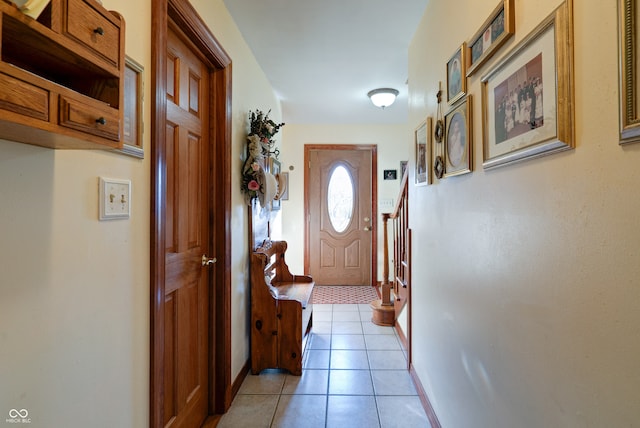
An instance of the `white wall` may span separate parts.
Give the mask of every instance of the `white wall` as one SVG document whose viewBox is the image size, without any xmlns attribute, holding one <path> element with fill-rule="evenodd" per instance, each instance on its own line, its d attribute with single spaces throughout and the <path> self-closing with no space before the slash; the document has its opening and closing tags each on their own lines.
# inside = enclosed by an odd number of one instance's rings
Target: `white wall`
<svg viewBox="0 0 640 428">
<path fill-rule="evenodd" d="M 149 399 L 149 232 L 151 56 L 151 1 L 103 0 L 105 7 L 121 12 L 126 22 L 126 52 L 145 67 L 144 144 L 146 155 L 144 160 L 102 151 L 54 150 L 0 140 L 0 327 L 0 421 L 6 419 L 11 408 L 28 409 L 32 427 L 148 427 Z M 272 118 L 279 119 L 281 115 L 279 105 L 270 86 L 220 0 L 210 1 L 199 0 L 192 3 L 233 60 L 232 237 L 232 378 L 236 377 L 249 356 L 247 274 L 248 261 L 247 212 L 240 193 L 240 174 L 249 109 L 272 110 Z M 98 180 L 100 176 L 132 180 L 132 214 L 129 220 L 98 222 Z"/>
<path fill-rule="evenodd" d="M 231 225 L 232 235 L 232 345 L 232 379 L 236 378 L 250 354 L 249 305 L 249 248 L 248 225 L 248 206 L 244 205 L 243 195 L 240 191 L 241 171 L 246 152 L 246 136 L 249 129 L 249 111 L 259 109 L 266 113 L 271 109 L 270 118 L 277 122 L 281 122 L 281 107 L 269 83 L 221 0 L 192 0 L 191 2 L 231 58 L 233 74 L 232 89 L 232 113 L 233 119 L 232 142 L 232 213 Z"/>
<path fill-rule="evenodd" d="M 480 76 L 494 65 L 497 57 L 467 81 L 473 100 L 474 173 L 445 179 L 427 187 L 411 187 L 410 194 L 413 235 L 413 332 L 413 362 L 443 427 L 570 427 L 637 426 L 640 416 L 640 329 L 640 259 L 638 249 L 640 230 L 637 223 L 640 146 L 620 147 L 618 142 L 616 2 L 601 0 L 575 3 L 575 101 L 576 150 L 489 171 L 482 170 L 482 151 Z M 410 48 L 410 124 L 417 124 L 426 115 L 435 116 L 438 81 L 446 82 L 445 63 L 457 48 L 477 30 L 496 5 L 496 0 L 431 0 Z M 496 55 L 502 56 L 525 36 L 560 3 L 556 0 L 533 2 L 516 1 L 516 37 Z"/>
<path fill-rule="evenodd" d="M 287 261 L 292 273 L 303 273 L 304 267 L 304 144 L 370 144 L 377 145 L 378 161 L 378 200 L 392 199 L 395 204 L 400 187 L 400 160 L 409 160 L 412 155 L 413 145 L 406 143 L 413 136 L 413 130 L 408 131 L 405 124 L 385 125 L 366 125 L 360 124 L 338 125 L 287 124 L 282 130 L 283 134 L 281 156 L 283 171 L 289 171 L 289 201 L 282 201 L 282 237 L 288 242 Z M 381 215 L 378 217 L 378 280 L 382 279 L 383 248 Z M 398 169 L 398 180 L 383 180 L 383 169 Z M 378 207 L 379 214 L 393 210 Z M 389 233 L 393 232 L 390 226 Z M 294 169 L 290 170 L 291 165 Z"/>
</svg>

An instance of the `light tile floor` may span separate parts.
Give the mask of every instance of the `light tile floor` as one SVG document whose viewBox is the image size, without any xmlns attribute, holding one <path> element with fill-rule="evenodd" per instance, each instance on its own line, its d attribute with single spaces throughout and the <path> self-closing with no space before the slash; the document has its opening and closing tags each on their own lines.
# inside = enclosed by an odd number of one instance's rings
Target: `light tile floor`
<svg viewBox="0 0 640 428">
<path fill-rule="evenodd" d="M 272 427 L 295 428 L 352 428 L 431 427 L 406 366 L 406 357 L 401 347 L 394 328 L 377 326 L 371 322 L 371 307 L 367 304 L 315 304 L 312 335 L 304 358 L 302 376 L 293 376 L 278 370 L 266 370 L 257 376 L 249 374 L 243 383 L 230 409 L 221 419 L 218 427 L 245 428 Z"/>
</svg>

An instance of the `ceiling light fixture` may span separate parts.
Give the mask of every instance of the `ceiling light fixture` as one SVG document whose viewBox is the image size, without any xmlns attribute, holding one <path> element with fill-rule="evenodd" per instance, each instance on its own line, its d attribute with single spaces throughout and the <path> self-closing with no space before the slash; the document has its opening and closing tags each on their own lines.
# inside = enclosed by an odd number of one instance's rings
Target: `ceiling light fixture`
<svg viewBox="0 0 640 428">
<path fill-rule="evenodd" d="M 374 105 L 383 109 L 388 106 L 392 105 L 400 91 L 390 88 L 378 88 L 380 89 L 371 90 L 367 95 L 371 100 Z"/>
</svg>

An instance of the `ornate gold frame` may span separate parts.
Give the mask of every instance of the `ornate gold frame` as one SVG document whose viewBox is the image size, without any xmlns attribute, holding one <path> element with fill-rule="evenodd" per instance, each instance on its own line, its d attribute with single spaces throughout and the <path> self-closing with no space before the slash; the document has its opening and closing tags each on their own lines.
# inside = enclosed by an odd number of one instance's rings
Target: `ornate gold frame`
<svg viewBox="0 0 640 428">
<path fill-rule="evenodd" d="M 433 148 L 433 120 L 431 117 L 427 117 L 414 131 L 415 161 L 415 185 L 418 186 L 429 185 L 433 183 L 432 167 L 433 155 L 432 146 Z M 420 174 L 420 163 L 421 157 L 423 157 L 424 165 L 421 165 L 426 169 Z M 420 146 L 423 146 L 423 151 L 420 150 Z"/>
<path fill-rule="evenodd" d="M 483 168 L 489 169 L 574 148 L 574 117 L 573 28 L 573 0 L 566 0 L 561 5 L 515 47 L 490 71 L 481 78 L 483 127 Z M 490 124 L 494 122 L 492 117 L 495 106 L 489 104 L 490 91 L 496 74 L 509 65 L 526 59 L 531 52 L 535 52 L 535 42 L 545 36 L 550 30 L 554 41 L 553 48 L 546 50 L 546 55 L 555 55 L 554 79 L 555 83 L 555 107 L 549 110 L 555 113 L 555 127 L 552 135 L 543 136 L 533 135 L 529 139 L 518 142 L 503 142 L 504 149 L 499 149 L 495 139 L 491 137 Z"/>
<path fill-rule="evenodd" d="M 466 57 L 467 61 L 467 77 L 471 76 L 478 69 L 492 56 L 496 53 L 499 48 L 515 33 L 515 15 L 514 0 L 501 0 L 497 6 L 475 34 L 470 39 L 467 43 L 467 53 Z M 473 60 L 473 49 L 483 36 L 487 30 L 491 28 L 494 22 L 502 13 L 504 19 L 503 30 L 493 42 L 488 47 L 484 48 L 480 56 Z"/>
<path fill-rule="evenodd" d="M 640 52 L 638 44 L 640 33 L 640 11 L 636 0 L 619 0 L 618 4 L 619 14 L 619 56 L 620 130 L 620 144 L 636 143 L 640 141 L 640 100 L 638 96 L 638 64 Z"/>
<path fill-rule="evenodd" d="M 467 53 L 467 47 L 466 42 L 463 42 L 461 46 L 457 49 L 447 62 L 446 67 L 446 81 L 447 103 L 453 104 L 464 96 L 467 92 L 466 77 L 467 73 L 466 71 L 467 61 L 466 57 Z M 454 61 L 458 61 L 460 69 L 459 71 L 460 87 L 456 93 L 451 93 L 450 89 L 451 87 L 452 79 L 450 75 L 450 71 L 451 65 Z"/>
<path fill-rule="evenodd" d="M 472 172 L 473 168 L 473 143 L 472 138 L 473 134 L 472 129 L 472 95 L 470 94 L 462 99 L 447 112 L 445 116 L 445 136 L 443 149 L 444 167 L 444 178 L 464 174 Z M 465 128 L 462 133 L 464 147 L 461 155 L 459 164 L 452 164 L 450 156 L 451 140 L 450 129 L 452 120 L 455 115 L 460 115 Z"/>
</svg>

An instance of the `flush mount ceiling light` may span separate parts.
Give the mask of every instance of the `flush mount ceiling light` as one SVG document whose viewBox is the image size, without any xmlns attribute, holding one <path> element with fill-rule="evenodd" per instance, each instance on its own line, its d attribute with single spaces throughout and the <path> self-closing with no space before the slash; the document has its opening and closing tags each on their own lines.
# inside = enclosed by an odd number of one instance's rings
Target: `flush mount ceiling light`
<svg viewBox="0 0 640 428">
<path fill-rule="evenodd" d="M 374 105 L 383 109 L 388 106 L 392 105 L 400 91 L 390 88 L 380 88 L 371 91 L 367 94 L 370 99 Z"/>
</svg>

